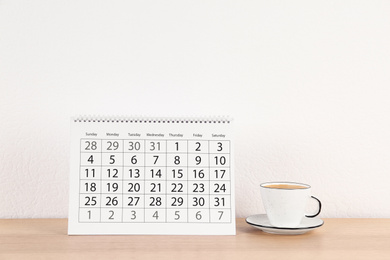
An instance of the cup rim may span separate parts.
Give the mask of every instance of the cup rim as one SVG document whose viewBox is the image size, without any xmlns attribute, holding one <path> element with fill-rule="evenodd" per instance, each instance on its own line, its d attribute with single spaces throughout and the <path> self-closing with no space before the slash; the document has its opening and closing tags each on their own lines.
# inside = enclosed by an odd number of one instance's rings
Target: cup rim
<svg viewBox="0 0 390 260">
<path fill-rule="evenodd" d="M 265 186 L 267 185 L 270 185 L 275 184 L 273 185 L 281 184 L 294 185 L 305 186 L 301 190 L 305 190 L 311 188 L 311 186 L 307 184 L 297 182 L 281 181 L 273 181 L 271 182 L 265 182 L 260 184 L 260 187 L 267 189 L 284 190 L 299 190 L 301 189 L 288 189 L 286 188 L 282 189 L 270 187 Z"/>
</svg>

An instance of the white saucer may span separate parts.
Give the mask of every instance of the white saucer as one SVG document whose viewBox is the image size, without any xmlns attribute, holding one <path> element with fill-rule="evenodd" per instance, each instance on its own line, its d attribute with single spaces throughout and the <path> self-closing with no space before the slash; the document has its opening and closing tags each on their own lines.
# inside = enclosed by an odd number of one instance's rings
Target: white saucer
<svg viewBox="0 0 390 260">
<path fill-rule="evenodd" d="M 320 227 L 323 225 L 324 221 L 318 218 L 303 218 L 301 224 L 297 227 L 292 228 L 276 227 L 272 226 L 269 221 L 266 214 L 256 214 L 258 215 L 253 215 L 246 218 L 246 222 L 254 227 L 258 228 L 265 232 L 273 234 L 288 235 L 296 235 L 303 234 L 307 232 Z"/>
</svg>

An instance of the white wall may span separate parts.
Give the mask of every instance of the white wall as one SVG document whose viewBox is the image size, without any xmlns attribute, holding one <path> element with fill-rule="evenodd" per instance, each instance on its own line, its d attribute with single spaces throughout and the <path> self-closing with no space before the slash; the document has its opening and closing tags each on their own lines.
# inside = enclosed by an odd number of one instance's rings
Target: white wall
<svg viewBox="0 0 390 260">
<path fill-rule="evenodd" d="M 0 7 L 0 218 L 67 217 L 69 154 L 69 118 L 74 115 L 228 115 L 235 117 L 236 189 L 237 217 L 243 217 L 263 211 L 258 186 L 260 182 L 272 180 L 293 180 L 312 184 L 313 192 L 324 202 L 322 217 L 390 217 L 390 118 L 390 1 L 302 1 L 220 1 L 216 0 L 198 1 L 177 0 L 171 1 L 64 1 L 42 0 L 30 1 L 2 0 Z"/>
</svg>

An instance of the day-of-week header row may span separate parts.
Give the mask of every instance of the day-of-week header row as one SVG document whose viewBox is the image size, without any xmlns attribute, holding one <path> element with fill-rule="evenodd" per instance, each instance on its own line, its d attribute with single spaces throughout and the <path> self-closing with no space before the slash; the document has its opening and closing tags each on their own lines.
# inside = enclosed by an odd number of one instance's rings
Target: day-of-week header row
<svg viewBox="0 0 390 260">
<path fill-rule="evenodd" d="M 192 133 L 192 135 L 187 135 L 180 133 L 167 133 L 169 134 L 161 133 L 127 133 L 127 135 L 122 134 L 113 132 L 108 133 L 107 131 L 105 134 L 101 135 L 95 132 L 85 132 L 85 136 L 88 137 L 118 137 L 116 138 L 122 137 L 135 137 L 139 138 L 143 137 L 158 138 L 176 138 L 180 139 L 185 138 L 196 138 L 194 139 L 201 138 L 226 138 L 226 134 L 214 133 L 210 135 L 209 133 L 208 135 L 201 133 Z"/>
</svg>

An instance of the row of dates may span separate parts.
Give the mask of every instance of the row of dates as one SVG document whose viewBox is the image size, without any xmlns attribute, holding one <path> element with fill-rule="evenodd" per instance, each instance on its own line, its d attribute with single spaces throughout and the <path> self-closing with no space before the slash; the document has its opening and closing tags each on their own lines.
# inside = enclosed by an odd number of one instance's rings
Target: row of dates
<svg viewBox="0 0 390 260">
<path fill-rule="evenodd" d="M 79 212 L 79 222 L 100 222 L 104 223 L 117 222 L 134 222 L 141 223 L 166 222 L 173 223 L 177 222 L 188 223 L 195 223 L 199 222 L 206 223 L 227 223 L 231 222 L 231 214 L 230 209 L 114 209 L 104 208 L 100 209 L 90 208 L 81 208 Z"/>
<path fill-rule="evenodd" d="M 200 167 L 204 166 L 217 167 L 228 167 L 230 164 L 230 154 L 208 154 L 204 155 L 190 154 L 148 154 L 126 153 L 81 153 L 80 162 L 81 166 L 94 166 L 98 165 L 111 166 L 173 166 L 179 167 L 182 166 L 195 166 Z"/>
<path fill-rule="evenodd" d="M 230 194 L 231 192 L 230 181 L 204 181 L 206 182 L 192 181 L 181 182 L 175 181 L 144 181 L 140 182 L 134 181 L 119 182 L 105 181 L 98 181 L 80 180 L 80 193 L 112 193 L 129 194 L 133 193 L 144 194 L 154 194 L 158 193 L 171 194 L 197 194 L 201 193 L 208 194 Z"/>
<path fill-rule="evenodd" d="M 117 180 L 230 180 L 230 168 L 206 168 L 190 167 L 186 168 L 168 167 L 106 167 L 80 167 L 80 179 Z"/>
<path fill-rule="evenodd" d="M 185 208 L 230 208 L 230 195 L 216 195 L 202 196 L 186 195 L 182 196 L 178 195 L 145 195 L 117 196 L 109 194 L 94 195 L 88 194 L 80 194 L 80 207 L 109 208 Z"/>
<path fill-rule="evenodd" d="M 157 153 L 168 153 L 172 152 L 177 153 L 230 153 L 230 141 L 204 141 L 170 140 L 117 140 L 81 139 L 81 152 L 131 152 L 146 153 L 150 152 Z"/>
</svg>

